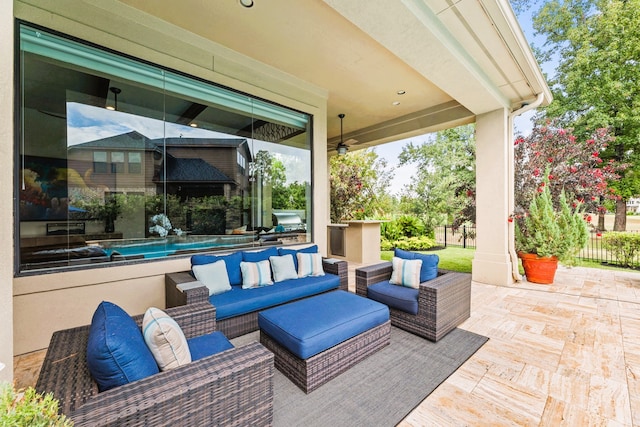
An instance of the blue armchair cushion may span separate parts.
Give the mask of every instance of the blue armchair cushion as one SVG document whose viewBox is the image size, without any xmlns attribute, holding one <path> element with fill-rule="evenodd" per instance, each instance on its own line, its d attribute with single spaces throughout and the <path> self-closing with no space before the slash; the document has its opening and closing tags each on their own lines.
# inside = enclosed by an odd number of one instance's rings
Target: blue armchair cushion
<svg viewBox="0 0 640 427">
<path fill-rule="evenodd" d="M 145 342 L 141 330 L 130 316 L 118 306 L 112 303 L 103 301 L 96 310 L 93 316 L 88 338 L 87 351 L 87 365 L 92 376 L 98 385 L 99 391 L 103 391 L 151 376 L 159 372 L 158 366 L 151 352 Z"/>
<path fill-rule="evenodd" d="M 300 249 L 278 248 L 279 255 L 283 256 L 284 255 L 291 254 L 293 257 L 295 270 L 298 271 L 298 266 L 297 253 L 318 253 L 318 245 L 313 245 L 308 247 Z"/>
<path fill-rule="evenodd" d="M 367 297 L 384 304 L 392 308 L 408 313 L 416 315 L 418 312 L 418 297 L 419 291 L 418 289 L 390 284 L 389 281 L 383 281 L 369 286 L 367 290 Z"/>
<path fill-rule="evenodd" d="M 425 254 L 409 251 L 402 250 L 395 248 L 393 256 L 409 260 L 418 259 L 422 260 L 422 263 L 420 277 L 420 283 L 422 283 L 436 278 L 438 274 L 438 270 L 439 256 L 435 254 Z"/>
<path fill-rule="evenodd" d="M 191 263 L 192 267 L 196 265 L 201 265 L 213 263 L 221 260 L 225 261 L 229 282 L 232 285 L 238 285 L 242 284 L 242 280 L 240 264 L 243 260 L 242 252 L 236 252 L 228 255 L 193 255 L 191 258 Z"/>
<path fill-rule="evenodd" d="M 216 331 L 211 333 L 188 339 L 187 341 L 191 355 L 192 361 L 195 361 L 208 356 L 219 353 L 226 350 L 234 348 L 230 341 L 226 337 L 221 331 Z"/>
</svg>

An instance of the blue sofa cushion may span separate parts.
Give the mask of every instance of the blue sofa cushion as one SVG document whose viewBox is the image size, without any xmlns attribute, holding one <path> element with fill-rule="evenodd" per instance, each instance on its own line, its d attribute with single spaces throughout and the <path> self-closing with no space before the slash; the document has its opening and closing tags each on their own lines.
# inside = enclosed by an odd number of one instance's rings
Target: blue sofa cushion
<svg viewBox="0 0 640 427">
<path fill-rule="evenodd" d="M 294 262 L 295 270 L 298 271 L 297 253 L 318 253 L 318 245 L 313 245 L 308 247 L 300 249 L 277 248 L 280 256 L 288 254 L 292 254 Z"/>
<path fill-rule="evenodd" d="M 191 266 L 200 265 L 213 263 L 220 260 L 224 260 L 226 265 L 229 281 L 231 285 L 238 285 L 242 284 L 242 279 L 241 274 L 240 263 L 243 259 L 241 251 L 226 255 L 193 255 L 191 258 Z"/>
<path fill-rule="evenodd" d="M 211 333 L 188 339 L 187 341 L 191 355 L 192 361 L 198 360 L 226 350 L 235 348 L 222 332 L 216 331 Z"/>
<path fill-rule="evenodd" d="M 259 262 L 264 260 L 269 261 L 269 256 L 279 256 L 278 248 L 274 247 L 269 248 L 264 250 L 252 252 L 241 252 L 242 256 L 242 261 L 247 262 Z"/>
<path fill-rule="evenodd" d="M 263 311 L 258 314 L 258 322 L 260 329 L 266 333 L 301 359 L 306 359 L 372 328 L 380 325 L 389 320 L 389 311 L 388 307 L 375 301 L 344 291 L 340 290 L 305 299 Z"/>
<path fill-rule="evenodd" d="M 384 304 L 392 308 L 416 315 L 418 312 L 418 296 L 420 290 L 408 287 L 394 285 L 387 281 L 383 281 L 369 286 L 367 290 L 367 297 Z"/>
<path fill-rule="evenodd" d="M 433 279 L 437 277 L 438 273 L 439 256 L 435 254 L 425 254 L 409 251 L 402 250 L 395 248 L 393 256 L 409 260 L 418 259 L 422 260 L 422 264 L 420 276 L 420 282 L 422 283 Z"/>
<path fill-rule="evenodd" d="M 216 308 L 216 319 L 220 320 L 275 306 L 283 303 L 339 288 L 340 280 L 337 275 L 327 274 L 325 276 L 294 279 L 277 282 L 271 286 L 248 289 L 243 289 L 239 286 L 232 286 L 232 291 L 212 296 L 208 299 Z"/>
<path fill-rule="evenodd" d="M 141 330 L 130 316 L 118 306 L 112 303 L 103 301 L 96 310 L 93 316 L 88 338 L 87 351 L 87 363 L 89 371 L 98 385 L 99 392 L 105 391 L 115 387 L 145 378 L 159 372 L 158 366 L 151 352 L 145 342 Z"/>
</svg>

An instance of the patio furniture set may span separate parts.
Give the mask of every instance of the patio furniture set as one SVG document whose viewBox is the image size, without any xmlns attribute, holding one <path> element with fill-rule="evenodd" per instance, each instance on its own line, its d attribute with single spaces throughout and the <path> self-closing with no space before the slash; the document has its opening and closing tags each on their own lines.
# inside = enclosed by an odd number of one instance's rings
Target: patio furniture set
<svg viewBox="0 0 640 427">
<path fill-rule="evenodd" d="M 131 318 L 115 305 L 103 302 L 94 315 L 91 325 L 55 332 L 52 338 L 36 387 L 39 392 L 52 392 L 60 401 L 61 409 L 78 425 L 270 425 L 273 420 L 273 384 L 274 366 L 306 393 L 311 392 L 390 343 L 391 324 L 432 340 L 436 341 L 469 317 L 471 275 L 437 269 L 437 257 L 396 250 L 393 261 L 356 269 L 356 295 L 347 291 L 347 265 L 345 261 L 323 260 L 314 246 L 299 250 L 272 247 L 263 251 L 238 253 L 224 256 L 198 255 L 192 256 L 192 272 L 166 274 L 167 308 L 154 322 L 149 313 Z M 136 340 L 148 345 L 157 365 L 147 372 L 148 366 L 131 367 L 148 355 L 130 357 L 132 352 L 146 353 L 149 349 L 129 346 Z M 260 340 L 235 349 L 227 339 L 260 330 Z M 170 350 L 159 356 L 149 341 L 155 327 L 160 338 L 169 340 Z M 111 340 L 123 331 L 125 322 L 130 332 L 124 339 L 126 346 L 114 349 Z M 114 355 L 125 359 L 109 362 L 106 387 L 102 371 L 95 368 Z M 188 346 L 191 353 L 190 363 L 180 362 L 181 351 Z M 169 352 L 169 363 L 179 362 L 174 369 L 160 370 Z M 184 345 L 173 337 L 174 329 L 184 332 Z M 95 341 L 106 340 L 107 353 L 99 346 L 96 357 Z M 218 278 L 225 269 L 229 281 L 220 286 Z M 112 376 L 113 363 L 126 372 Z M 276 281 L 273 285 L 256 285 L 255 280 Z M 271 267 L 268 277 L 259 269 Z M 300 278 L 293 278 L 292 268 Z"/>
</svg>

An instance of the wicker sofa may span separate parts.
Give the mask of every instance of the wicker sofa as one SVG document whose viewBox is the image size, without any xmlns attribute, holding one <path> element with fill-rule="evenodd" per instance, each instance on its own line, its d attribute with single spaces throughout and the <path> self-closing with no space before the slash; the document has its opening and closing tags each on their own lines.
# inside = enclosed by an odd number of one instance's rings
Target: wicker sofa
<svg viewBox="0 0 640 427">
<path fill-rule="evenodd" d="M 323 268 L 326 276 L 310 277 L 279 282 L 255 292 L 248 290 L 235 291 L 236 295 L 246 296 L 247 304 L 251 309 L 229 317 L 217 316 L 217 328 L 229 338 L 234 338 L 258 330 L 258 312 L 261 310 L 336 289 L 348 290 L 348 265 L 347 261 L 330 260 L 324 259 Z M 166 307 L 173 307 L 209 301 L 216 311 L 224 301 L 226 295 L 209 297 L 208 289 L 195 279 L 190 271 L 165 274 Z M 326 287 L 319 289 L 314 282 L 332 280 L 335 284 L 330 289 Z M 265 300 L 265 293 L 279 293 L 280 291 L 285 299 Z M 259 302 L 254 304 L 249 299 L 258 298 Z"/>
<path fill-rule="evenodd" d="M 390 307 L 390 319 L 392 325 L 408 331 L 433 341 L 437 341 L 460 324 L 470 316 L 470 300 L 471 278 L 470 274 L 438 269 L 438 274 L 436 278 L 420 284 L 418 294 L 418 314 L 412 314 L 396 308 Z M 356 293 L 367 298 L 369 286 L 385 281 L 389 281 L 393 270 L 391 261 L 377 264 L 356 269 Z"/>
<path fill-rule="evenodd" d="M 273 354 L 256 342 L 207 357 L 172 370 L 161 372 L 146 378 L 99 393 L 97 385 L 89 373 L 85 356 L 90 325 L 54 332 L 36 386 L 38 392 L 51 392 L 60 401 L 60 411 L 73 420 L 76 426 L 150 426 L 201 425 L 271 425 L 273 418 L 273 381 L 274 367 Z M 215 311 L 208 302 L 165 310 L 179 324 L 188 339 L 215 331 Z M 140 315 L 133 318 L 140 325 L 144 316 Z"/>
</svg>

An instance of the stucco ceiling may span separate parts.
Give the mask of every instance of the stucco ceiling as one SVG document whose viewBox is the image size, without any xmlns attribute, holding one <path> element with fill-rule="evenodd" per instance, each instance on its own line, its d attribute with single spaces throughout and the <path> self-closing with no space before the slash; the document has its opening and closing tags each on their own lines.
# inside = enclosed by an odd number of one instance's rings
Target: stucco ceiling
<svg viewBox="0 0 640 427">
<path fill-rule="evenodd" d="M 328 92 L 327 130 L 330 150 L 334 149 L 340 138 L 339 113 L 344 113 L 344 140 L 355 140 L 353 148 L 370 146 L 474 121 L 475 115 L 501 108 L 517 107 L 542 92 L 550 99 L 546 85 L 506 0 L 402 0 L 256 0 L 252 8 L 242 7 L 237 0 L 204 1 L 200 0 L 122 0 L 122 2 L 322 88 Z"/>
</svg>

